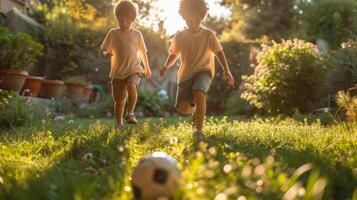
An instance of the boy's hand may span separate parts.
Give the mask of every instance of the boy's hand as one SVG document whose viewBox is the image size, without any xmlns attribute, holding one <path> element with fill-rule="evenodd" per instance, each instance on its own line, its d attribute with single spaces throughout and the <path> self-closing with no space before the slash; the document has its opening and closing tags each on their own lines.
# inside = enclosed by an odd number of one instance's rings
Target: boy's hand
<svg viewBox="0 0 357 200">
<path fill-rule="evenodd" d="M 109 58 L 114 55 L 112 53 L 107 51 L 103 51 L 103 55 L 108 58 Z"/>
<path fill-rule="evenodd" d="M 161 78 L 163 76 L 165 76 L 167 69 L 168 71 L 167 65 L 166 67 L 165 65 L 161 67 L 160 70 L 160 74 Z"/>
<path fill-rule="evenodd" d="M 233 76 L 230 71 L 226 71 L 225 73 L 224 71 L 224 80 L 229 84 L 227 85 L 234 86 L 235 81 Z"/>
<path fill-rule="evenodd" d="M 145 75 L 147 80 L 150 80 L 151 78 L 151 70 L 149 69 L 145 69 Z"/>
</svg>

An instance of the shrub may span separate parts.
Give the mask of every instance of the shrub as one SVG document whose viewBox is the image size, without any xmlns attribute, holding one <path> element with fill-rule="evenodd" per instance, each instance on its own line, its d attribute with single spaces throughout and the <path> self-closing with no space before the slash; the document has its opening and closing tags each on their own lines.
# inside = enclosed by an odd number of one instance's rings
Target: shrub
<svg viewBox="0 0 357 200">
<path fill-rule="evenodd" d="M 340 91 L 337 96 L 337 103 L 341 109 L 342 108 L 345 111 L 347 119 L 353 122 L 357 122 L 357 96 L 352 96 L 350 92 Z"/>
<path fill-rule="evenodd" d="M 19 95 L 13 92 L 8 92 L 0 89 L 0 127 L 5 129 L 17 127 L 22 126 L 27 126 L 40 121 L 44 116 L 44 108 L 41 108 L 37 105 L 32 104 L 31 101 L 27 101 L 23 99 L 21 99 Z"/>
<path fill-rule="evenodd" d="M 32 39 L 32 37 L 24 33 L 20 33 L 14 34 L 10 33 L 7 28 L 0 28 L 0 68 L 24 69 L 28 69 L 32 67 L 36 63 L 38 55 L 42 55 L 43 45 L 39 43 Z"/>
<path fill-rule="evenodd" d="M 65 81 L 67 83 L 79 84 L 86 85 L 88 84 L 88 82 L 86 78 L 87 77 L 81 76 L 70 76 L 66 78 Z"/>
<path fill-rule="evenodd" d="M 259 108 L 264 108 L 268 113 L 275 114 L 281 113 L 291 115 L 296 110 L 305 113 L 312 111 L 321 98 L 325 87 L 326 72 L 324 59 L 318 54 L 314 45 L 300 40 L 288 40 L 281 43 L 274 43 L 270 46 L 264 45 L 262 50 L 257 57 L 258 66 L 256 66 L 252 75 L 248 76 L 243 76 L 243 80 L 245 81 L 244 90 L 242 94 L 242 98 Z"/>
<path fill-rule="evenodd" d="M 86 117 L 84 118 L 92 117 L 99 118 L 110 117 L 115 114 L 114 113 L 113 101 L 112 96 L 108 95 L 106 96 L 104 96 L 99 102 L 90 104 L 81 104 L 76 110 L 73 114 L 79 117 Z M 106 114 L 111 113 L 109 116 Z"/>
<path fill-rule="evenodd" d="M 227 101 L 225 105 L 225 115 L 233 116 L 234 115 L 252 115 L 255 109 L 245 100 L 241 98 L 240 94 L 237 94 L 227 99 Z"/>
<path fill-rule="evenodd" d="M 357 35 L 357 2 L 352 0 L 341 0 L 337 1 L 333 0 L 315 0 L 311 5 L 306 8 L 303 20 L 303 29 L 305 33 L 307 40 L 312 41 L 316 41 L 316 39 L 324 39 L 328 41 L 332 49 L 338 48 L 342 42 L 346 40 L 353 35 Z"/>
<path fill-rule="evenodd" d="M 169 109 L 169 101 L 165 99 L 161 98 L 153 92 L 145 91 L 140 90 L 138 93 L 138 98 L 137 109 L 135 110 L 143 112 L 146 117 L 161 117 L 165 115 L 165 110 Z"/>
</svg>

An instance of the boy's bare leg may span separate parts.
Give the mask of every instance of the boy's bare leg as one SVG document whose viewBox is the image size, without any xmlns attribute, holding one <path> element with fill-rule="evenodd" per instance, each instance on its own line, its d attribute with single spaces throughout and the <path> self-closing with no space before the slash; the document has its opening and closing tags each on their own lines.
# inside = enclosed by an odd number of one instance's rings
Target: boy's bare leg
<svg viewBox="0 0 357 200">
<path fill-rule="evenodd" d="M 202 131 L 204 121 L 206 113 L 206 93 L 200 90 L 196 90 L 194 93 L 194 100 L 196 103 L 196 110 L 193 116 L 194 120 L 195 127 L 197 131 Z"/>
<path fill-rule="evenodd" d="M 192 103 L 188 101 L 184 101 L 184 102 L 179 103 L 177 109 L 178 107 L 179 112 L 181 112 L 183 114 L 193 114 L 195 111 L 195 106 L 192 106 Z"/>
<path fill-rule="evenodd" d="M 137 86 L 133 83 L 129 83 L 128 85 L 127 83 L 128 99 L 128 112 L 129 114 L 134 112 L 135 107 L 137 102 Z"/>
<path fill-rule="evenodd" d="M 114 88 L 113 86 L 114 105 L 114 109 L 115 115 L 117 121 L 117 125 L 118 127 L 123 126 L 123 119 L 124 109 L 126 101 L 127 95 L 126 81 L 124 80 L 115 80 L 115 81 L 113 84 Z"/>
<path fill-rule="evenodd" d="M 131 124 L 136 124 L 138 122 L 134 114 L 134 110 L 136 105 L 137 99 L 137 87 L 135 83 L 129 83 L 127 84 L 128 98 L 128 109 L 127 122 Z"/>
</svg>

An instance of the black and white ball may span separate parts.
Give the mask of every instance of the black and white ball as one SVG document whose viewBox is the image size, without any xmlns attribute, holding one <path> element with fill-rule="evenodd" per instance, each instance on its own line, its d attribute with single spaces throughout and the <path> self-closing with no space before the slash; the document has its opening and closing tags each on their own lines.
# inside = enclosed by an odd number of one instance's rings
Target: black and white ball
<svg viewBox="0 0 357 200">
<path fill-rule="evenodd" d="M 177 189 L 180 183 L 181 174 L 177 166 L 177 162 L 173 158 L 162 152 L 154 152 L 140 161 L 134 169 L 131 176 L 132 180 L 133 191 L 135 199 L 158 199 L 162 197 L 170 198 Z"/>
</svg>

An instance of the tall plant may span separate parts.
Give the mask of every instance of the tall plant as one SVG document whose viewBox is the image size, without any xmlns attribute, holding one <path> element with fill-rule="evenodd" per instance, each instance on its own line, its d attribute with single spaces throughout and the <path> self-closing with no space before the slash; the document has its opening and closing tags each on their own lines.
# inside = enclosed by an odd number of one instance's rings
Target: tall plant
<svg viewBox="0 0 357 200">
<path fill-rule="evenodd" d="M 34 66 L 37 61 L 37 57 L 41 55 L 43 49 L 43 45 L 37 42 L 30 36 L 24 33 L 19 33 L 15 34 L 11 33 L 7 28 L 0 28 L 0 68 L 23 69 L 28 69 Z"/>
<path fill-rule="evenodd" d="M 241 96 L 257 107 L 265 110 L 270 113 L 275 114 L 281 113 L 288 114 L 292 114 L 297 110 L 303 113 L 311 112 L 321 100 L 325 88 L 326 72 L 325 64 L 323 59 L 318 53 L 314 45 L 300 40 L 288 40 L 281 43 L 274 43 L 270 46 L 264 45 L 262 50 L 257 56 L 258 66 L 254 68 L 254 73 L 250 76 L 242 76 L 245 83 L 244 91 Z"/>
</svg>

